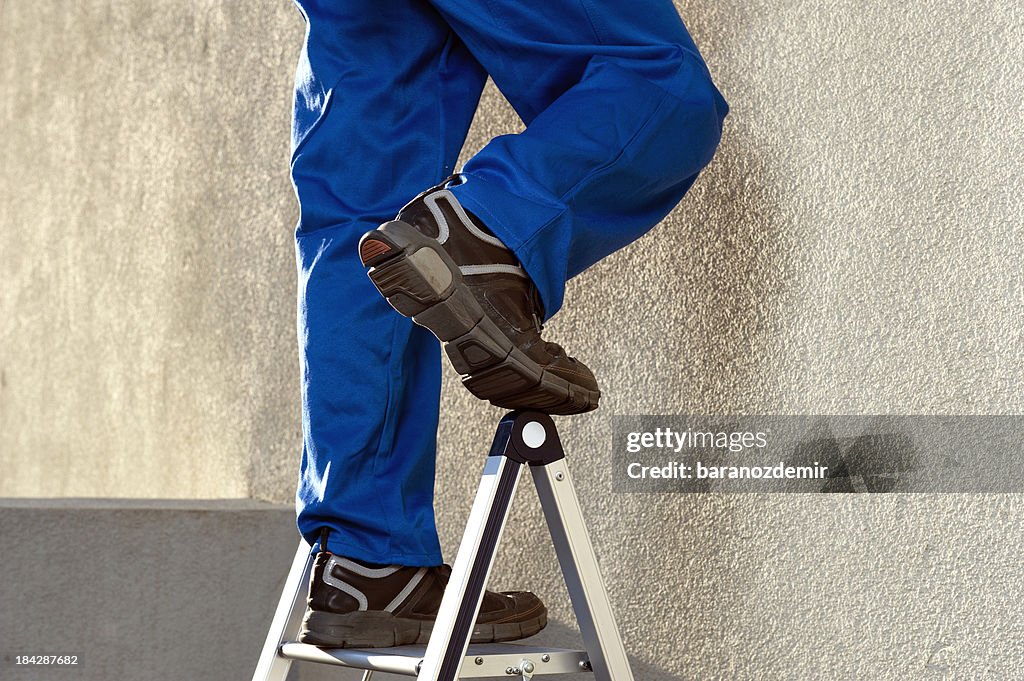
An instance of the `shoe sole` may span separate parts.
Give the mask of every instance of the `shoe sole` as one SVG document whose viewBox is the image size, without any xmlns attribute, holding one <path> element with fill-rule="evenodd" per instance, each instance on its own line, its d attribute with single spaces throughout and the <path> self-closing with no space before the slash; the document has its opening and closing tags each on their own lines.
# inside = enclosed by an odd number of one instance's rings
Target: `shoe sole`
<svg viewBox="0 0 1024 681">
<path fill-rule="evenodd" d="M 365 611 L 342 614 L 319 611 L 307 611 L 299 637 L 300 642 L 323 647 L 342 648 L 377 648 L 428 643 L 434 622 L 399 618 L 388 612 L 378 611 Z M 513 622 L 486 624 L 477 623 L 474 627 L 471 643 L 503 642 L 522 639 L 536 634 L 547 625 L 547 613 L 542 611 L 538 616 L 522 622 Z"/>
<path fill-rule="evenodd" d="M 600 392 L 569 381 L 532 360 L 514 344 L 485 312 L 465 282 L 458 266 L 437 242 L 404 222 L 392 221 L 364 235 L 359 244 L 360 258 L 375 286 L 396 311 L 431 331 L 442 343 L 452 366 L 461 374 L 464 386 L 478 398 L 507 409 L 533 409 L 552 414 L 575 414 L 597 409 Z"/>
</svg>

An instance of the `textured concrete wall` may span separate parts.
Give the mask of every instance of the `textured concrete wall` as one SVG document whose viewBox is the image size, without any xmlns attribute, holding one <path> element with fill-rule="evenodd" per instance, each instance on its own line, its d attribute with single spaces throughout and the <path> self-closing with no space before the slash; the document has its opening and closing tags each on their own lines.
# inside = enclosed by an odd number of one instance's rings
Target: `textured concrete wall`
<svg viewBox="0 0 1024 681">
<path fill-rule="evenodd" d="M 1021 182 L 1024 19 L 1013 1 L 974 7 L 943 0 L 899 4 L 725 1 L 680 6 L 732 108 L 721 151 L 680 208 L 648 236 L 572 281 L 551 335 L 592 365 L 607 395 L 599 413 L 561 421 L 629 646 L 644 678 L 1009 678 L 1023 676 L 1018 601 L 1024 505 L 1017 496 L 845 497 L 610 495 L 610 416 L 615 413 L 755 412 L 838 413 L 1020 413 L 1024 404 L 1024 238 Z M 0 496 L 254 497 L 287 503 L 291 498 L 299 445 L 291 230 L 296 215 L 286 169 L 290 78 L 301 35 L 300 19 L 287 2 L 134 4 L 0 3 Z M 445 547 L 454 547 L 476 480 L 464 472 L 475 467 L 500 412 L 470 399 L 447 372 L 440 440 L 439 515 Z M 495 583 L 532 586 L 553 601 L 555 639 L 571 626 L 531 491 L 512 520 Z M 519 125 L 499 95 L 489 90 L 466 150 Z"/>
<path fill-rule="evenodd" d="M 287 176 L 289 85 L 300 30 L 298 14 L 288 2 L 238 3 L 4 2 L 0 22 L 0 319 L 0 463 L 4 468 L 0 495 L 183 497 L 248 496 L 254 480 L 272 479 L 277 497 L 293 473 L 293 456 L 298 439 L 293 250 L 289 239 L 296 208 Z"/>
</svg>

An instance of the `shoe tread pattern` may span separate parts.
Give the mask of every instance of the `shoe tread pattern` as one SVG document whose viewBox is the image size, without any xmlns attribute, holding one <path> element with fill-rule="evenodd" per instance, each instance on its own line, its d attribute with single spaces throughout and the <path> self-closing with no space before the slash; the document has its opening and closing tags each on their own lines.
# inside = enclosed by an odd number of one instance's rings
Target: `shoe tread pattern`
<svg viewBox="0 0 1024 681">
<path fill-rule="evenodd" d="M 399 221 L 392 221 L 364 235 L 360 243 L 360 256 L 369 255 L 363 261 L 372 282 L 395 310 L 428 329 L 444 343 L 445 352 L 453 366 L 461 374 L 464 386 L 478 398 L 505 409 L 535 409 L 552 414 L 577 414 L 597 408 L 600 392 L 574 383 L 542 366 L 518 349 L 489 317 L 464 281 L 457 265 L 438 243 L 411 226 Z M 447 268 L 452 283 L 440 291 L 432 282 L 447 281 L 440 273 L 426 268 L 440 267 L 439 263 Z M 423 249 L 431 249 L 439 258 L 415 256 Z"/>
</svg>

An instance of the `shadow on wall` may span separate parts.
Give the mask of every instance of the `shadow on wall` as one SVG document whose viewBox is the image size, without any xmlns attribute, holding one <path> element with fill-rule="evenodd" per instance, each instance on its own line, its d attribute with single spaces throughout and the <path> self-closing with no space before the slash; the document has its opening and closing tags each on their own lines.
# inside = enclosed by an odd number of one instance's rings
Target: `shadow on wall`
<svg viewBox="0 0 1024 681">
<path fill-rule="evenodd" d="M 678 219 L 686 226 L 682 230 L 665 230 L 669 252 L 690 253 L 680 260 L 682 267 L 674 272 L 671 290 L 689 290 L 694 298 L 675 310 L 676 327 L 689 336 L 690 343 L 679 351 L 680 365 L 691 365 L 691 387 L 683 396 L 683 403 L 707 412 L 746 411 L 765 404 L 777 391 L 773 386 L 778 368 L 774 360 L 794 251 L 788 223 L 767 157 L 759 154 L 749 127 L 740 118 L 743 106 L 734 104 L 734 124 L 727 129 L 716 163 L 707 169 L 701 194 L 682 206 Z"/>
<path fill-rule="evenodd" d="M 605 413 L 726 413 L 763 408 L 779 396 L 778 349 L 788 289 L 794 275 L 796 247 L 789 220 L 780 199 L 779 183 L 759 142 L 743 119 L 743 105 L 734 105 L 717 155 L 676 210 L 649 234 L 599 264 L 580 277 L 588 286 L 574 285 L 573 300 L 558 322 L 558 333 L 568 347 L 589 346 L 587 357 L 604 386 Z M 636 352 L 597 352 L 598 348 L 633 348 L 642 352 L 643 362 L 638 362 Z"/>
</svg>

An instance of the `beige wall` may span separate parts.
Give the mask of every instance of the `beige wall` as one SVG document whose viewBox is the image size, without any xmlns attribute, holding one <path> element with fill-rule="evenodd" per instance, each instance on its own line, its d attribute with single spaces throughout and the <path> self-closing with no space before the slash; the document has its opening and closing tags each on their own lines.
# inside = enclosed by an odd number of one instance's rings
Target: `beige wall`
<svg viewBox="0 0 1024 681">
<path fill-rule="evenodd" d="M 877 497 L 610 495 L 610 418 L 615 413 L 753 412 L 802 413 L 1020 413 L 1024 404 L 1024 238 L 1021 182 L 1024 19 L 1013 1 L 976 7 L 940 0 L 905 4 L 766 2 L 687 2 L 680 7 L 732 109 L 720 153 L 679 209 L 650 235 L 569 283 L 564 311 L 551 325 L 551 335 L 594 367 L 607 395 L 599 413 L 561 421 L 627 639 L 646 678 L 1004 678 L 1023 675 L 1019 603 L 1024 505 L 1017 496 Z M 250 497 L 290 503 L 299 447 L 292 232 L 296 211 L 287 176 L 290 79 L 303 30 L 289 2 L 65 3 L 0 3 L 0 496 Z M 438 488 L 443 543 L 453 548 L 476 480 L 464 473 L 479 463 L 500 411 L 473 401 L 446 372 Z M 497 577 L 501 584 L 529 584 L 557 601 L 558 583 L 530 491 L 514 517 Z M 500 96 L 489 89 L 466 150 L 519 126 Z M 571 623 L 564 605 L 554 604 L 557 627 Z"/>
</svg>

